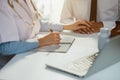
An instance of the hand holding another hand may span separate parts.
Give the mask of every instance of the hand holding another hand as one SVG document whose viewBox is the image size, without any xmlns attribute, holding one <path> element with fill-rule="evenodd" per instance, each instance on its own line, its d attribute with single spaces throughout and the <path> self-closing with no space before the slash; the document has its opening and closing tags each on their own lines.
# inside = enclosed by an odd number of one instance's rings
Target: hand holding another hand
<svg viewBox="0 0 120 80">
<path fill-rule="evenodd" d="M 87 22 L 84 24 L 89 23 L 89 26 L 83 25 L 81 25 L 81 27 L 84 26 L 83 28 L 76 30 L 72 30 L 76 33 L 86 34 L 90 34 L 95 33 L 100 31 L 100 27 L 101 29 L 103 27 L 103 23 L 102 22 L 98 22 L 92 21 L 91 22 Z"/>
<path fill-rule="evenodd" d="M 85 20 L 79 20 L 74 23 L 69 25 L 65 25 L 64 28 L 64 30 L 71 30 L 77 33 L 87 33 L 85 34 L 90 33 L 94 32 L 93 31 L 92 28 L 92 24 L 89 22 Z"/>
</svg>

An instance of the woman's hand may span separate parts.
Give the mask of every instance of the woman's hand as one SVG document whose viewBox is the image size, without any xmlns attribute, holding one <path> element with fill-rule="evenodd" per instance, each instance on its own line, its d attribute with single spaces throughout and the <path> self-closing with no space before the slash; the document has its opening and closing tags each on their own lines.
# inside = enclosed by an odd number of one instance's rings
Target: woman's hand
<svg viewBox="0 0 120 80">
<path fill-rule="evenodd" d="M 39 43 L 39 47 L 47 46 L 52 45 L 58 45 L 59 44 L 61 39 L 60 40 L 60 36 L 58 32 L 52 32 L 50 33 L 44 37 L 39 39 L 38 38 Z"/>
<path fill-rule="evenodd" d="M 78 33 L 92 33 L 93 32 L 92 25 L 89 21 L 83 20 L 78 20 L 80 21 L 76 21 L 75 23 L 68 25 L 64 25 L 63 29 L 66 30 L 71 30 Z"/>
</svg>

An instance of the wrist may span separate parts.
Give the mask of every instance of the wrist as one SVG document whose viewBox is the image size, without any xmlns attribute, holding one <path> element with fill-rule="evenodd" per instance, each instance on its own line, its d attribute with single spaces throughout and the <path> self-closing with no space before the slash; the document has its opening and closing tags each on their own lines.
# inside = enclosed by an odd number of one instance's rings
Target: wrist
<svg viewBox="0 0 120 80">
<path fill-rule="evenodd" d="M 38 39 L 39 45 L 38 47 L 40 47 L 44 46 L 44 40 L 45 39 L 42 38 Z"/>
<path fill-rule="evenodd" d="M 63 30 L 71 30 L 70 27 L 70 25 L 63 25 Z"/>
<path fill-rule="evenodd" d="M 103 22 L 98 22 L 93 25 L 94 31 L 95 32 L 99 32 L 100 30 L 103 26 Z"/>
<path fill-rule="evenodd" d="M 103 26 L 103 22 L 98 22 L 99 27 L 102 28 Z"/>
<path fill-rule="evenodd" d="M 98 26 L 97 24 L 98 28 L 98 33 L 102 27 L 103 29 L 103 22 L 98 22 Z"/>
</svg>

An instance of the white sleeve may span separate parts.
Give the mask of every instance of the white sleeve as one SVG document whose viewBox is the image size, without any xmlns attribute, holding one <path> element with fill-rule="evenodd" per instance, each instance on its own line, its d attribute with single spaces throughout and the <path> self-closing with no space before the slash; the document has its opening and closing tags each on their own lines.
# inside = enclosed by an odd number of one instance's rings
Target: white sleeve
<svg viewBox="0 0 120 80">
<path fill-rule="evenodd" d="M 40 27 L 41 25 L 40 32 L 50 31 L 48 30 L 52 29 L 54 31 L 62 31 L 63 29 L 63 25 L 56 24 L 52 24 L 47 22 L 40 21 Z"/>
<path fill-rule="evenodd" d="M 118 0 L 98 0 L 98 4 L 99 2 L 98 7 L 98 21 L 102 21 L 104 25 L 104 27 L 106 27 L 110 29 L 114 28 L 116 24 L 115 23 L 115 22 L 118 18 Z M 111 3 L 112 3 L 112 4 L 111 5 Z M 106 6 L 106 4 L 107 4 L 107 5 Z"/>
<path fill-rule="evenodd" d="M 73 12 L 71 2 L 71 0 L 65 0 L 63 8 L 61 13 L 61 17 L 60 22 L 65 24 L 72 23 L 74 20 L 73 16 Z"/>
<path fill-rule="evenodd" d="M 97 13 L 98 21 L 116 21 L 118 18 L 118 0 L 98 0 L 98 4 L 99 2 L 98 7 L 98 13 L 97 11 L 98 15 Z M 112 3 L 112 4 L 111 5 L 111 3 Z M 106 6 L 106 4 L 107 4 L 107 5 Z"/>
<path fill-rule="evenodd" d="M 103 21 L 103 23 L 104 27 L 109 29 L 110 30 L 114 28 L 116 26 L 115 21 Z"/>
<path fill-rule="evenodd" d="M 18 29 L 17 29 L 15 21 L 13 17 L 11 16 L 13 16 L 8 5 L 6 1 L 2 0 L 1 0 L 0 5 L 1 5 L 0 10 L 0 39 L 1 37 L 0 43 L 12 41 L 18 41 L 19 40 Z"/>
<path fill-rule="evenodd" d="M 118 13 L 119 15 L 118 16 L 120 22 L 120 0 L 118 0 Z"/>
</svg>

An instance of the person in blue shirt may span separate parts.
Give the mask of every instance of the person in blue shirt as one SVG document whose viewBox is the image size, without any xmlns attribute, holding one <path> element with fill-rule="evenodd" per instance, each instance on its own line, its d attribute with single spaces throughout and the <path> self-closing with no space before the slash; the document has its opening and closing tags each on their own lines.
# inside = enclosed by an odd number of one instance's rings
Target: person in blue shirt
<svg viewBox="0 0 120 80">
<path fill-rule="evenodd" d="M 54 32 L 50 33 L 44 37 L 36 39 L 36 35 L 41 31 L 49 31 L 49 29 L 53 29 L 54 31 L 71 30 L 77 30 L 83 28 L 84 25 L 84 28 L 88 29 L 89 32 L 91 28 L 90 27 L 91 25 L 86 21 L 76 21 L 75 23 L 68 25 L 55 25 L 47 23 L 42 23 L 44 22 L 39 21 L 40 17 L 38 12 L 33 3 L 32 0 L 1 0 L 0 3 L 1 6 L 0 11 L 0 29 L 0 52 L 4 55 L 8 55 L 15 54 L 28 51 L 38 47 L 47 46 L 55 44 L 59 44 L 60 40 L 59 32 Z"/>
<path fill-rule="evenodd" d="M 60 36 L 59 32 L 49 32 L 48 34 L 41 38 L 36 38 L 36 36 L 39 32 L 44 31 L 48 31 L 51 29 L 55 31 L 70 30 L 74 31 L 74 30 L 86 29 L 89 33 L 92 32 L 91 23 L 90 23 L 86 21 L 77 21 L 72 24 L 66 25 L 60 25 L 45 23 L 41 21 L 40 20 L 40 16 L 32 0 L 0 0 L 0 6 L 1 4 L 0 11 L 0 56 L 6 56 L 23 53 L 34 49 L 40 47 L 52 45 L 56 45 L 60 43 Z M 0 60 L 0 61 L 5 62 L 1 60 Z"/>
</svg>

